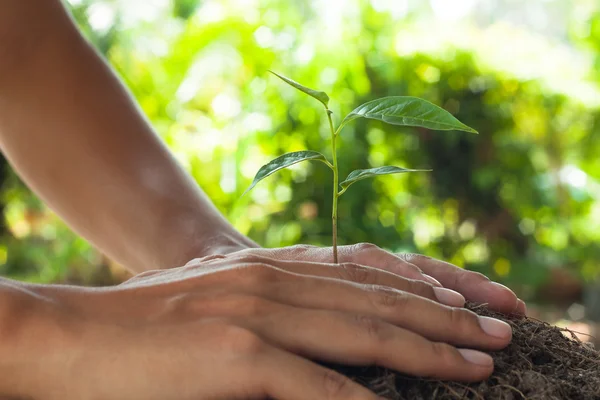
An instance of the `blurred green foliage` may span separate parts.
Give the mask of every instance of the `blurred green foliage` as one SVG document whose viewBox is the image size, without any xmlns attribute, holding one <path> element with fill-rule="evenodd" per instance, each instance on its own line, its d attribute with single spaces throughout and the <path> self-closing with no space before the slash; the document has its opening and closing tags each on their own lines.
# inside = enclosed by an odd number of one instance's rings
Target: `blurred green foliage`
<svg viewBox="0 0 600 400">
<path fill-rule="evenodd" d="M 329 141 L 322 107 L 266 74 L 272 68 L 312 88 L 324 90 L 333 98 L 330 106 L 338 119 L 362 102 L 389 95 L 420 96 L 442 106 L 479 131 L 480 136 L 392 127 L 373 121 L 358 121 L 344 130 L 340 145 L 342 177 L 350 170 L 388 164 L 414 168 L 433 168 L 433 172 L 359 182 L 347 192 L 339 208 L 339 233 L 341 244 L 369 241 L 393 251 L 415 251 L 477 270 L 515 287 L 526 297 L 543 282 L 551 268 L 568 268 L 584 279 L 594 279 L 600 271 L 600 5 L 583 1 L 567 19 L 569 39 L 559 40 L 504 22 L 477 23 L 465 18 L 453 23 L 435 20 L 425 7 L 409 7 L 407 2 L 353 0 L 346 2 L 262 0 L 90 1 L 70 1 L 72 12 L 84 32 L 120 74 L 175 155 L 236 227 L 266 247 L 300 243 L 330 245 L 330 172 L 325 166 L 304 164 L 269 178 L 249 195 L 239 199 L 258 168 L 272 157 L 291 151 L 314 149 L 329 155 Z M 7 171 L 2 198 L 6 225 L 0 252 L 1 273 L 12 277 L 42 281 L 104 282 L 97 273 L 107 262 L 66 227 Z"/>
</svg>

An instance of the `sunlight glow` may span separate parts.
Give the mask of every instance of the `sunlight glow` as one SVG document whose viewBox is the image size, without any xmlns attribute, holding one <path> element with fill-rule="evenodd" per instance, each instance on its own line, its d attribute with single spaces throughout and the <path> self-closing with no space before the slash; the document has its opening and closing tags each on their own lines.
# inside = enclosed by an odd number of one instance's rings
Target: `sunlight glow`
<svg viewBox="0 0 600 400">
<path fill-rule="evenodd" d="M 263 25 L 258 28 L 254 33 L 254 37 L 259 46 L 264 48 L 268 48 L 272 46 L 274 41 L 273 32 L 269 27 Z"/>
<path fill-rule="evenodd" d="M 569 165 L 562 168 L 559 173 L 560 180 L 564 183 L 576 188 L 582 188 L 586 186 L 587 180 L 587 174 L 583 171 L 575 166 Z"/>
<path fill-rule="evenodd" d="M 232 118 L 236 116 L 240 113 L 241 109 L 241 104 L 237 98 L 225 93 L 220 93 L 215 97 L 211 103 L 211 107 L 214 113 L 218 116 L 224 118 Z"/>
<path fill-rule="evenodd" d="M 441 20 L 454 21 L 462 18 L 468 15 L 474 8 L 479 0 L 430 0 L 430 3 L 436 17 Z"/>
<path fill-rule="evenodd" d="M 591 107 L 600 106 L 600 89 L 587 78 L 592 59 L 566 45 L 501 22 L 496 23 L 485 28 L 481 28 L 469 23 L 461 24 L 432 24 L 432 20 L 423 20 L 403 26 L 395 36 L 395 52 L 400 56 L 407 56 L 418 53 L 427 53 L 451 60 L 457 50 L 466 50 L 473 54 L 482 70 L 503 71 L 523 80 L 538 79 L 551 91 L 568 95 Z M 539 60 L 548 60 L 540 63 Z"/>
<path fill-rule="evenodd" d="M 218 1 L 205 1 L 196 13 L 196 17 L 199 23 L 211 23 L 218 22 L 222 20 L 226 17 L 227 11 L 223 5 Z"/>
<path fill-rule="evenodd" d="M 371 0 L 371 4 L 374 10 L 380 12 L 389 12 L 394 19 L 399 19 L 405 17 L 408 11 L 408 0 Z"/>
<path fill-rule="evenodd" d="M 90 25 L 95 31 L 100 32 L 107 32 L 115 22 L 116 15 L 116 11 L 113 5 L 103 2 L 99 2 L 91 5 L 88 10 L 88 20 Z"/>
</svg>

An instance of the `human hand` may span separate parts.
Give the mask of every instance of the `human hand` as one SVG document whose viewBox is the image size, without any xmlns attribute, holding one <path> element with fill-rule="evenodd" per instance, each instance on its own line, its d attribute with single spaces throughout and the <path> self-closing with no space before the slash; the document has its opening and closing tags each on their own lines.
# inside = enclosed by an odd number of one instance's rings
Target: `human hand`
<svg viewBox="0 0 600 400">
<path fill-rule="evenodd" d="M 425 256 L 411 253 L 395 254 L 386 251 L 370 243 L 362 243 L 353 245 L 338 247 L 338 257 L 340 263 L 349 262 L 384 270 L 406 278 L 424 281 L 456 291 L 462 294 L 467 300 L 478 303 L 487 303 L 490 308 L 500 312 L 526 314 L 526 305 L 510 289 L 503 285 L 492 281 L 483 274 L 463 269 L 446 262 Z M 330 247 L 320 247 L 304 245 L 298 245 L 289 247 L 269 249 L 261 248 L 239 248 L 229 256 L 254 254 L 280 260 L 293 260 L 325 263 L 332 262 L 332 251 Z"/>
<path fill-rule="evenodd" d="M 45 303 L 54 310 L 50 326 L 61 326 L 59 340 L 44 341 L 45 352 L 37 355 L 40 373 L 20 385 L 23 391 L 15 395 L 49 399 L 198 399 L 202 398 L 373 399 L 377 397 L 356 383 L 310 360 L 363 365 L 376 364 L 413 375 L 465 381 L 484 380 L 493 370 L 492 358 L 480 352 L 462 348 L 501 349 L 509 343 L 512 331 L 506 323 L 477 315 L 461 307 L 450 307 L 427 298 L 436 294 L 428 283 L 409 280 L 385 271 L 347 263 L 339 265 L 312 262 L 284 261 L 248 254 L 231 257 L 209 257 L 180 268 L 144 273 L 117 287 L 93 289 L 30 285 L 29 290 L 51 301 Z M 343 278 L 343 274 L 366 277 L 363 284 Z M 418 296 L 410 292 L 411 288 L 420 291 Z"/>
</svg>

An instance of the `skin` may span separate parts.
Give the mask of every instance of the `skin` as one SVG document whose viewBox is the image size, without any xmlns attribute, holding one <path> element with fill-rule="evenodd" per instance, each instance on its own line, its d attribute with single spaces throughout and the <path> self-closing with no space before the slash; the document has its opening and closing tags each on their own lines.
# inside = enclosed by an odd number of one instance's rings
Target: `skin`
<svg viewBox="0 0 600 400">
<path fill-rule="evenodd" d="M 34 285 L 0 279 L 0 394 L 11 398 L 58 399 L 141 399 L 282 398 L 372 399 L 373 393 L 310 360 L 314 359 L 355 364 L 377 364 L 415 375 L 470 381 L 484 379 L 494 370 L 490 357 L 471 349 L 501 349 L 511 341 L 510 327 L 502 322 L 480 317 L 462 308 L 465 298 L 505 312 L 525 312 L 525 305 L 508 288 L 489 281 L 485 276 L 419 255 L 394 255 L 368 243 L 339 248 L 340 265 L 331 265 L 331 249 L 303 246 L 265 250 L 235 230 L 176 162 L 109 67 L 83 39 L 58 0 L 31 2 L 4 0 L 0 14 L 0 148 L 27 184 L 75 230 L 103 251 L 139 275 L 120 286 L 99 289 L 53 285 Z"/>
</svg>

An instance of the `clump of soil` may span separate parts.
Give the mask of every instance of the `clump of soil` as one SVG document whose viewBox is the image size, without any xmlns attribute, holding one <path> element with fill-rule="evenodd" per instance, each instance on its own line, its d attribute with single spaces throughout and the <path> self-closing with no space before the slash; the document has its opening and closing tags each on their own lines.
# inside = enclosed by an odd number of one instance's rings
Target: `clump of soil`
<svg viewBox="0 0 600 400">
<path fill-rule="evenodd" d="M 411 377 L 381 367 L 357 367 L 337 366 L 336 369 L 364 385 L 382 397 L 393 400 L 428 400 L 432 399 L 449 400 L 461 399 L 536 400 L 591 400 L 600 399 L 600 353 L 577 339 L 575 335 L 570 332 L 531 318 L 514 315 L 507 316 L 490 310 L 480 305 L 469 304 L 468 308 L 481 315 L 489 316 L 509 322 L 513 329 L 513 339 L 511 344 L 501 351 L 489 352 L 495 361 L 495 371 L 487 381 L 468 384 Z M 570 333 L 569 337 L 563 335 L 565 331 Z"/>
</svg>

